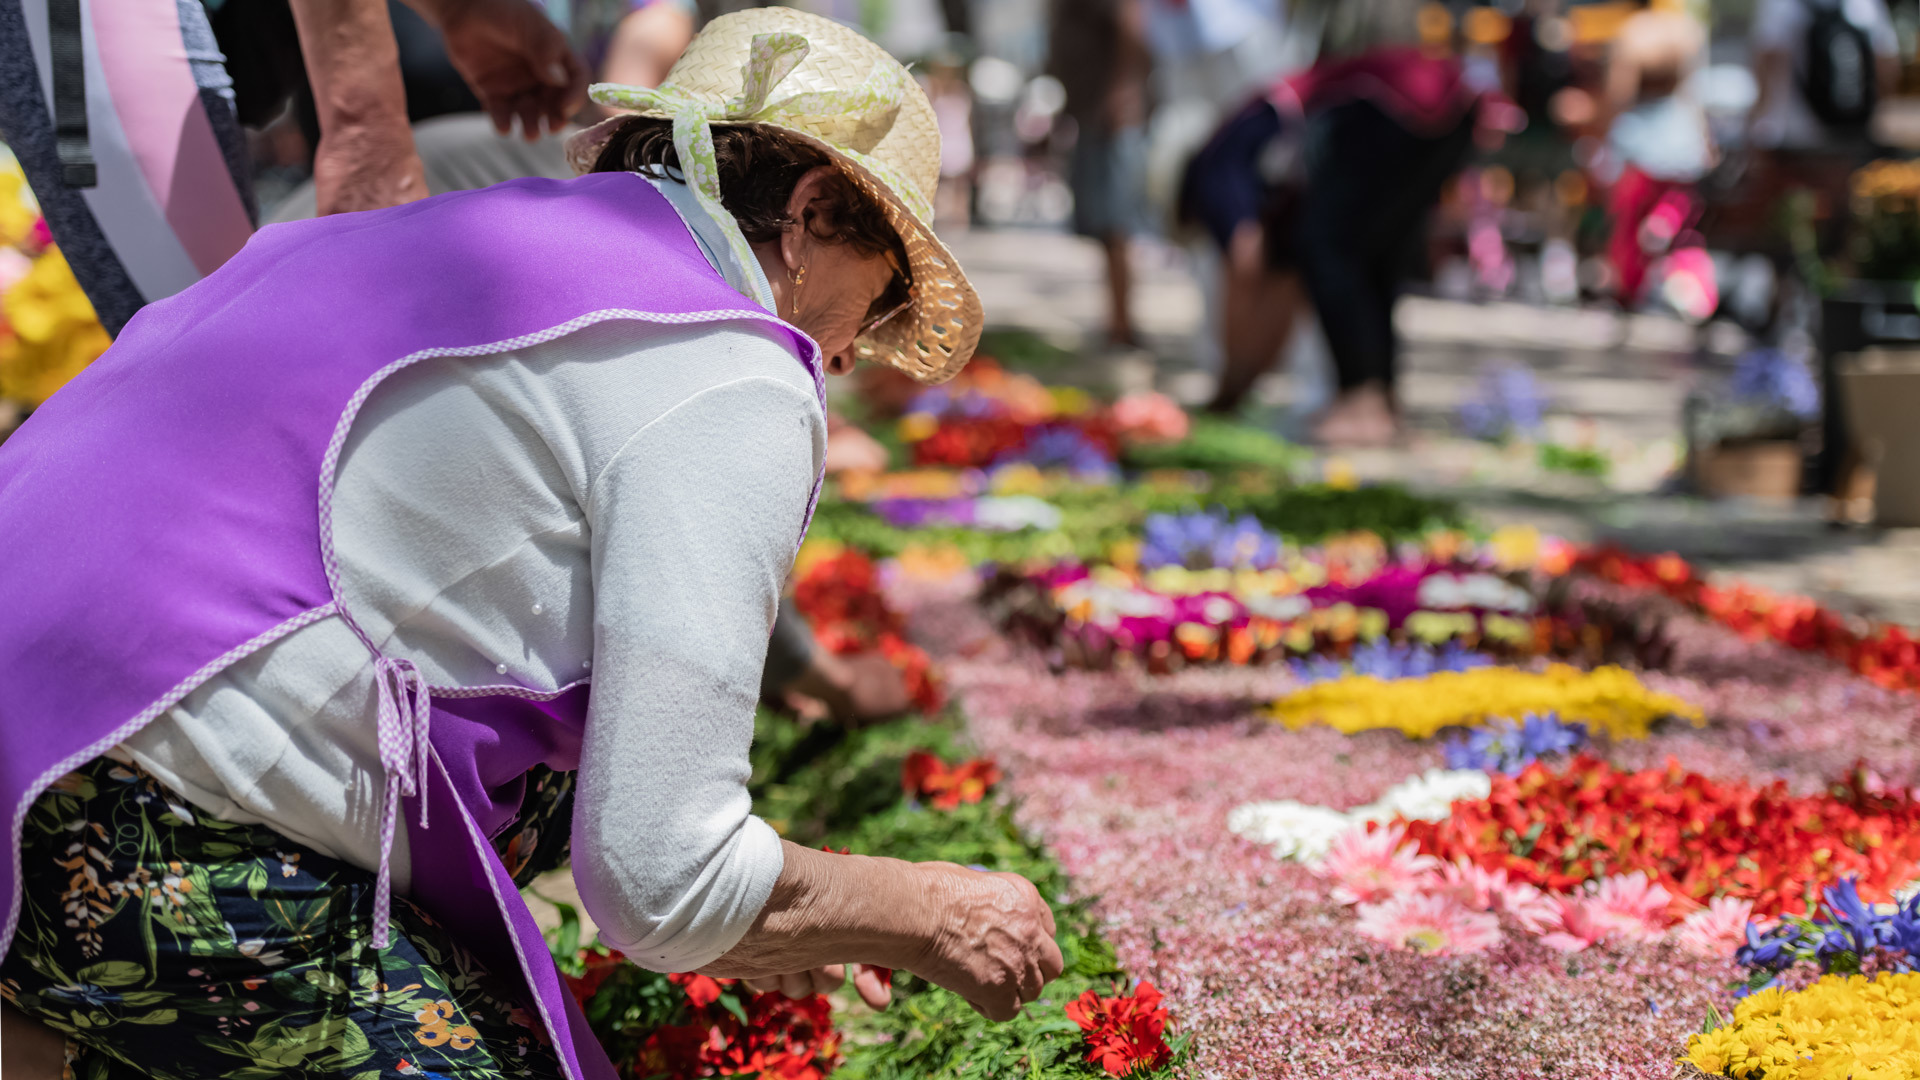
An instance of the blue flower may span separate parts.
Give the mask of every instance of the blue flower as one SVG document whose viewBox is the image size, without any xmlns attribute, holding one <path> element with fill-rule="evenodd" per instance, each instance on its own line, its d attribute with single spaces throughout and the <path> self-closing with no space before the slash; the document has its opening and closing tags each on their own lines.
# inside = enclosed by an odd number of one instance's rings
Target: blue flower
<svg viewBox="0 0 1920 1080">
<path fill-rule="evenodd" d="M 1729 393 L 1734 400 L 1748 404 L 1776 408 L 1804 419 L 1810 419 L 1820 411 L 1820 391 L 1806 365 L 1778 348 L 1754 348 L 1742 355 L 1730 380 Z"/>
<path fill-rule="evenodd" d="M 1490 772 L 1517 773 L 1541 758 L 1574 752 L 1588 740 L 1585 724 L 1560 722 L 1552 713 L 1543 716 L 1527 714 L 1519 724 L 1508 718 L 1493 718 L 1483 725 L 1449 740 L 1443 747 L 1450 768 L 1474 768 Z"/>
<path fill-rule="evenodd" d="M 76 983 L 49 987 L 40 992 L 45 995 L 63 1001 L 97 1007 L 112 1005 L 121 1002 L 122 996 L 117 992 L 94 984 Z"/>
<path fill-rule="evenodd" d="M 1223 510 L 1198 513 L 1149 515 L 1143 528 L 1140 564 L 1149 569 L 1167 566 L 1180 566 L 1192 569 L 1232 568 L 1266 569 L 1278 563 L 1280 552 L 1280 538 L 1266 530 L 1250 515 L 1232 521 Z"/>
<path fill-rule="evenodd" d="M 996 466 L 1024 461 L 1039 468 L 1064 468 L 1078 476 L 1109 476 L 1118 470 L 1106 451 L 1092 441 L 1079 429 L 1070 425 L 1059 424 L 1042 426 L 1031 431 L 1022 449 L 1003 454 L 992 463 Z"/>
<path fill-rule="evenodd" d="M 1783 923 L 1764 933 L 1760 932 L 1756 922 L 1749 922 L 1746 928 L 1747 943 L 1736 950 L 1735 957 L 1737 963 L 1744 967 L 1777 971 L 1791 965 L 1796 957 L 1795 950 L 1799 943 L 1801 928 L 1790 923 Z"/>
<path fill-rule="evenodd" d="M 1504 365 L 1483 370 L 1473 394 L 1458 406 L 1458 418 L 1462 429 L 1474 438 L 1497 441 L 1534 432 L 1540 427 L 1547 402 L 1529 368 L 1513 365 Z"/>
</svg>

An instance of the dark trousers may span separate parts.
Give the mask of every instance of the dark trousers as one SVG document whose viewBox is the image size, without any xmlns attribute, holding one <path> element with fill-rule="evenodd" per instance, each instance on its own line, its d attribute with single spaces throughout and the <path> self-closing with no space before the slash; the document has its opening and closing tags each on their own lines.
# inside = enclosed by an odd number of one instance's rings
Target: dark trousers
<svg viewBox="0 0 1920 1080">
<path fill-rule="evenodd" d="M 1434 138 L 1413 133 L 1372 102 L 1355 101 L 1333 106 L 1309 118 L 1307 137 L 1308 181 L 1297 238 L 1299 262 L 1332 354 L 1342 391 L 1371 382 L 1393 385 L 1398 347 L 1391 312 L 1402 281 L 1421 252 L 1428 212 L 1438 199 L 1445 181 L 1464 163 L 1471 146 L 1472 112 L 1452 131 Z"/>
</svg>

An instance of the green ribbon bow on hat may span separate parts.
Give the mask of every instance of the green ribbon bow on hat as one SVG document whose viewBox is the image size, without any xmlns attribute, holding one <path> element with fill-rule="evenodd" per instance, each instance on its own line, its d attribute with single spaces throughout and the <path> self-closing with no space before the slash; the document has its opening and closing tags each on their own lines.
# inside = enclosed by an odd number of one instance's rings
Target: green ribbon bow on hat
<svg viewBox="0 0 1920 1080">
<path fill-rule="evenodd" d="M 591 88 L 591 98 L 600 104 L 661 114 L 671 119 L 674 142 L 683 176 L 704 210 L 719 225 L 742 272 L 755 265 L 755 254 L 722 200 L 711 125 L 715 122 L 761 122 L 806 130 L 804 121 L 830 118 L 838 122 L 885 121 L 888 125 L 904 99 L 908 85 L 898 66 L 877 62 L 862 84 L 850 88 L 797 93 L 769 102 L 773 90 L 802 63 L 811 48 L 805 37 L 792 31 L 758 34 L 752 39 L 740 94 L 722 103 L 695 98 L 670 85 L 648 88 L 598 83 Z M 834 146 L 889 187 L 922 221 L 931 218 L 931 208 L 918 190 L 886 166 L 849 147 Z M 745 293 L 754 292 L 750 284 L 729 282 Z"/>
</svg>

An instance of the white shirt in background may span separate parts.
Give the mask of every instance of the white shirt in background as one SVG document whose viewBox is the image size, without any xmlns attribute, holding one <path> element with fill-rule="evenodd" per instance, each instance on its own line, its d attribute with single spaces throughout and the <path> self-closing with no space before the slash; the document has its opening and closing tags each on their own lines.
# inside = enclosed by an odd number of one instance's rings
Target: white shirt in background
<svg viewBox="0 0 1920 1080">
<path fill-rule="evenodd" d="M 1812 18 L 1808 0 L 1758 0 L 1753 13 L 1750 36 L 1753 53 L 1781 51 L 1792 59 L 1788 69 L 1774 72 L 1765 88 L 1767 99 L 1766 111 L 1754 119 L 1751 130 L 1754 144 L 1763 148 L 1816 149 L 1833 143 L 1825 125 L 1806 103 L 1800 84 L 1807 68 L 1806 41 Z M 1897 36 L 1884 0 L 1836 0 L 1848 21 L 1865 32 L 1875 54 L 1882 59 L 1898 55 Z"/>
</svg>

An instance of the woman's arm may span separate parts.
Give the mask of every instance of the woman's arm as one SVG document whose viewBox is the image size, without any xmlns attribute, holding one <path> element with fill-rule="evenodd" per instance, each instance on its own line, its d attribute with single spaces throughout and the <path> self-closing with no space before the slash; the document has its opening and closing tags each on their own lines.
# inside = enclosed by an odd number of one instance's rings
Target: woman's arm
<svg viewBox="0 0 1920 1080">
<path fill-rule="evenodd" d="M 755 700 L 767 636 L 825 442 L 824 422 L 810 392 L 778 378 L 748 378 L 696 393 L 637 433 L 592 482 L 586 501 L 593 536 L 596 642 L 593 697 L 581 762 L 574 826 L 574 869 L 583 900 L 607 942 L 648 968 L 766 979 L 846 962 L 907 969 L 958 992 L 986 1015 L 1004 1019 L 1061 970 L 1050 911 L 1029 882 L 954 866 L 822 853 L 781 841 L 752 811 L 746 788 Z M 747 347 L 772 349 L 773 371 L 795 362 L 783 347 L 755 337 Z M 804 990 L 818 983 L 784 980 Z"/>
<path fill-rule="evenodd" d="M 908 863 L 892 859 L 831 854 L 785 843 L 785 866 L 775 889 L 750 930 L 735 947 L 702 971 L 715 976 L 757 979 L 854 961 L 910 971 L 958 994 L 990 1019 L 1007 1020 L 1063 970 L 1052 912 L 1031 883 L 1013 874 L 979 872 L 947 863 Z"/>
</svg>

